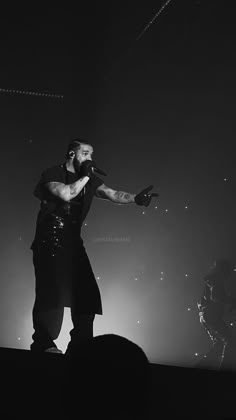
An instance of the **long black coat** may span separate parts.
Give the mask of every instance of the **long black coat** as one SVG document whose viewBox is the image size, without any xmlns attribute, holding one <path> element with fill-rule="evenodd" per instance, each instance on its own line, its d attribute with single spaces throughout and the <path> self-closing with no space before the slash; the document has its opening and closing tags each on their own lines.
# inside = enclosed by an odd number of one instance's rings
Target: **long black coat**
<svg viewBox="0 0 236 420">
<path fill-rule="evenodd" d="M 68 307 L 76 305 L 78 312 L 85 313 L 93 313 L 102 314 L 102 306 L 100 292 L 88 257 L 81 236 L 81 225 L 89 210 L 96 188 L 103 183 L 97 176 L 89 181 L 84 192 L 75 200 L 71 202 L 70 208 L 63 202 L 49 193 L 44 187 L 45 183 L 51 181 L 58 181 L 67 184 L 74 182 L 79 176 L 68 172 L 63 164 L 49 169 L 43 173 L 40 181 L 36 188 L 36 194 L 41 200 L 41 209 L 38 216 L 36 234 L 32 246 L 36 283 L 36 299 L 40 304 L 41 307 L 49 308 L 61 306 Z"/>
</svg>

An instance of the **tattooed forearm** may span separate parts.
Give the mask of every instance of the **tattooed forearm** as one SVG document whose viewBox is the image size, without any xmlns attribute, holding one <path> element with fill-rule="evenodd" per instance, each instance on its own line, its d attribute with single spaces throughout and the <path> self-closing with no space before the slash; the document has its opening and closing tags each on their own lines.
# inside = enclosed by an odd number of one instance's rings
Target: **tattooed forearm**
<svg viewBox="0 0 236 420">
<path fill-rule="evenodd" d="M 126 192 L 118 191 L 116 191 L 114 195 L 114 202 L 118 204 L 124 204 L 135 203 L 134 196 L 135 198 L 135 194 L 131 194 Z"/>
<path fill-rule="evenodd" d="M 89 177 L 86 176 L 71 184 L 66 184 L 59 182 L 50 182 L 46 184 L 47 187 L 52 194 L 58 197 L 64 201 L 69 201 L 75 197 L 77 196 L 87 183 L 89 181 Z"/>
<path fill-rule="evenodd" d="M 76 182 L 74 183 L 69 185 L 70 193 L 72 195 L 74 195 L 78 189 L 78 183 Z"/>
<path fill-rule="evenodd" d="M 69 189 L 69 191 L 70 199 L 71 199 L 77 196 L 86 184 L 88 182 L 89 178 L 88 177 L 84 177 L 80 179 L 73 183 L 68 185 Z"/>
</svg>

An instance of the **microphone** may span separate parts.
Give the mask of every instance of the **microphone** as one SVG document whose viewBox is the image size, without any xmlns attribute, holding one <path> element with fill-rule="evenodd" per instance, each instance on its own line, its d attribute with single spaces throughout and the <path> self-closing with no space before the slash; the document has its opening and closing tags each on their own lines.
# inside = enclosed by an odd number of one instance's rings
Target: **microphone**
<svg viewBox="0 0 236 420">
<path fill-rule="evenodd" d="M 106 176 L 108 175 L 103 171 L 97 167 L 96 162 L 92 160 L 87 160 L 82 163 L 82 167 L 84 166 L 88 166 L 101 175 Z"/>
<path fill-rule="evenodd" d="M 97 166 L 94 166 L 97 165 L 95 163 L 94 161 L 94 164 L 96 165 L 91 166 L 94 168 L 92 169 L 101 175 L 106 176 L 108 175 L 103 171 L 101 169 L 97 168 Z"/>
</svg>

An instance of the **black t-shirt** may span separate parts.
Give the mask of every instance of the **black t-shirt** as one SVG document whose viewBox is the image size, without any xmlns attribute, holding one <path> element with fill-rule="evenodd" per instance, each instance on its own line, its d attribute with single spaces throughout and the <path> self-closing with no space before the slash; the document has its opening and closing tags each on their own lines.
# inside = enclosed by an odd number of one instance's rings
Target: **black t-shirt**
<svg viewBox="0 0 236 420">
<path fill-rule="evenodd" d="M 93 174 L 93 175 L 79 194 L 69 202 L 66 202 L 50 192 L 48 188 L 45 184 L 49 182 L 60 182 L 67 185 L 75 182 L 81 177 L 80 174 L 68 171 L 65 164 L 61 164 L 49 168 L 44 171 L 34 191 L 34 195 L 41 200 L 41 207 L 37 217 L 37 230 L 38 230 L 42 222 L 48 215 L 52 215 L 74 219 L 81 226 L 85 219 L 92 203 L 93 197 L 97 188 L 103 184 L 103 180 Z"/>
</svg>

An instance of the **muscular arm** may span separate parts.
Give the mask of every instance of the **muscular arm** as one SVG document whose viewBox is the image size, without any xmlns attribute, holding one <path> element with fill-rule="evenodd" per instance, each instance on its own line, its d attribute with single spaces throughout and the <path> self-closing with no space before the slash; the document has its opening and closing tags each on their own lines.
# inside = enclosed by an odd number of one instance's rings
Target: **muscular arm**
<svg viewBox="0 0 236 420">
<path fill-rule="evenodd" d="M 78 195 L 90 179 L 90 178 L 86 176 L 79 179 L 75 182 L 71 184 L 66 185 L 66 184 L 59 182 L 50 182 L 45 184 L 51 193 L 60 198 L 64 201 L 69 201 Z"/>
<path fill-rule="evenodd" d="M 135 194 L 133 194 L 126 192 L 113 190 L 113 189 L 108 187 L 104 184 L 102 184 L 102 185 L 98 187 L 95 194 L 97 198 L 107 199 L 111 201 L 116 204 L 126 204 L 135 203 L 134 196 L 135 198 Z"/>
<path fill-rule="evenodd" d="M 112 201 L 117 204 L 126 204 L 135 203 L 134 196 L 135 198 L 135 194 L 133 194 L 126 192 L 119 191 L 115 191 L 112 198 Z"/>
</svg>

